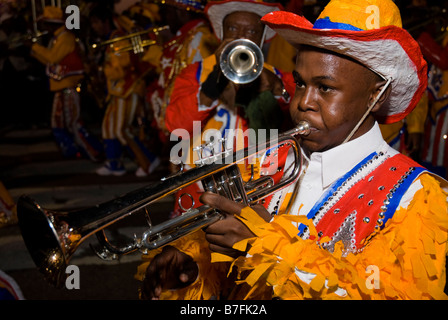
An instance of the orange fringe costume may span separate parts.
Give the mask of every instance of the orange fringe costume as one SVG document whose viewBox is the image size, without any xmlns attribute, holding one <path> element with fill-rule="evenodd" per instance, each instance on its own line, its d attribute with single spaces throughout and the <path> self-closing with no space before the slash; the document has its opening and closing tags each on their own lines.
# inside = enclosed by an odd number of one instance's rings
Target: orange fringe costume
<svg viewBox="0 0 448 320">
<path fill-rule="evenodd" d="M 265 223 L 250 209 L 243 210 L 241 219 L 257 237 L 239 243 L 234 246 L 244 250 L 249 243 L 248 258 L 240 257 L 233 262 L 241 274 L 250 273 L 238 282 L 248 284 L 252 289 L 246 294 L 245 299 L 253 298 L 270 290 L 275 298 L 287 299 L 448 299 L 447 295 L 443 292 L 446 280 L 445 263 L 448 235 L 447 194 L 440 191 L 439 183 L 431 175 L 423 174 L 420 178 L 423 188 L 418 191 L 407 209 L 400 208 L 387 223 L 384 229 L 369 242 L 361 253 L 344 255 L 342 242 L 336 243 L 334 254 L 321 248 L 320 244 L 328 240 L 324 238 L 319 242 L 315 240 L 304 240 L 297 236 L 297 230 L 291 222 L 299 222 L 307 224 L 312 234 L 318 235 L 311 221 L 307 222 L 305 217 L 286 215 L 277 216 L 271 223 Z M 373 288 L 370 281 L 372 267 L 377 267 L 379 271 L 378 278 L 380 285 Z M 314 275 L 308 284 L 298 277 L 297 270 Z"/>
<path fill-rule="evenodd" d="M 428 174 L 423 174 L 419 179 L 423 187 L 417 193 L 407 209 L 400 208 L 387 223 L 384 229 L 376 234 L 360 253 L 344 255 L 344 248 L 341 242 L 336 243 L 333 254 L 319 246 L 328 239 L 324 237 L 319 241 L 309 239 L 305 240 L 297 236 L 297 227 L 292 223 L 304 223 L 309 227 L 310 235 L 318 235 L 312 223 L 305 217 L 286 214 L 276 216 L 273 221 L 267 223 L 248 207 L 243 210 L 239 219 L 257 236 L 237 243 L 233 248 L 244 251 L 249 246 L 248 255 L 234 259 L 229 269 L 230 260 L 227 256 L 203 254 L 210 251 L 201 230 L 172 244 L 191 257 L 199 264 L 199 276 L 195 283 L 184 289 L 164 292 L 160 299 L 197 300 L 220 296 L 222 289 L 231 278 L 231 272 L 235 266 L 238 275 L 237 290 L 233 297 L 239 299 L 269 299 L 273 298 L 290 299 L 448 299 L 447 295 L 443 292 L 446 279 L 445 264 L 448 236 L 447 194 L 441 191 L 438 180 Z M 160 251 L 156 251 L 144 257 L 145 262 L 139 268 L 136 278 L 142 280 L 149 262 Z M 374 267 L 377 271 L 378 286 L 372 283 Z M 308 274 L 305 280 L 299 275 Z M 227 271 L 229 278 L 224 277 Z"/>
</svg>

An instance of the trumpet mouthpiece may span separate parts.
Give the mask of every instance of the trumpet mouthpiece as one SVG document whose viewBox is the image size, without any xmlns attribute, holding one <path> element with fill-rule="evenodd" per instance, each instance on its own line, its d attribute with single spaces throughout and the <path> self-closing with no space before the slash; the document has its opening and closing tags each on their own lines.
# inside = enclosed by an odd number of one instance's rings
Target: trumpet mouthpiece
<svg viewBox="0 0 448 320">
<path fill-rule="evenodd" d="M 307 136 L 310 132 L 310 126 L 308 122 L 304 120 L 303 120 L 299 122 L 296 127 L 296 134 Z"/>
</svg>

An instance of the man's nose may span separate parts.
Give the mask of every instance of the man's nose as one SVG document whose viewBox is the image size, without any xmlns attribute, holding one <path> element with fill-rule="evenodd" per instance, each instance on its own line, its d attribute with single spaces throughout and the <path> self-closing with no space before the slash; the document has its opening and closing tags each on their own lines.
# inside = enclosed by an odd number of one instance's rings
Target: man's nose
<svg viewBox="0 0 448 320">
<path fill-rule="evenodd" d="M 246 29 L 247 28 L 239 27 L 241 28 L 237 28 L 236 33 L 237 40 L 238 39 L 249 39 L 250 34 L 249 33 Z"/>
<path fill-rule="evenodd" d="M 239 30 L 237 33 L 237 39 L 247 39 L 246 32 L 245 34 L 244 30 Z"/>
<path fill-rule="evenodd" d="M 316 110 L 317 108 L 315 93 L 312 89 L 313 88 L 306 88 L 303 92 L 303 93 L 299 95 L 298 104 L 298 109 L 303 112 L 311 110 Z"/>
</svg>

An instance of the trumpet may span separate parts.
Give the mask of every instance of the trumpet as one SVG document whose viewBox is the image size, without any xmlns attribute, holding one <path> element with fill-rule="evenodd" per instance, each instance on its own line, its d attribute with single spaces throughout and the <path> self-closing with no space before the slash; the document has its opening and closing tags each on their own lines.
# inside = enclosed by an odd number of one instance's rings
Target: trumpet
<svg viewBox="0 0 448 320">
<path fill-rule="evenodd" d="M 142 39 L 142 36 L 151 33 L 155 34 L 156 36 L 161 32 L 165 30 L 169 29 L 169 26 L 161 26 L 163 27 L 154 28 L 137 32 L 131 33 L 124 36 L 118 37 L 99 43 L 92 44 L 91 48 L 96 49 L 103 46 L 108 46 L 112 48 L 115 53 L 120 53 L 124 52 L 133 51 L 134 54 L 143 53 L 145 48 L 152 45 L 157 44 L 157 40 L 147 39 Z M 117 43 L 125 40 L 129 40 L 130 44 L 123 47 L 119 46 L 115 47 Z"/>
<path fill-rule="evenodd" d="M 263 69 L 264 59 L 261 49 L 253 42 L 247 39 L 239 39 L 232 41 L 225 46 L 220 57 L 220 67 L 223 74 L 231 81 L 238 84 L 245 84 L 254 81 L 261 73 Z"/>
<path fill-rule="evenodd" d="M 27 41 L 32 41 L 30 42 L 35 43 L 48 34 L 48 32 L 46 31 L 37 31 L 37 32 L 33 34 L 29 33 L 19 36 L 13 38 L 9 41 L 8 42 L 8 49 L 11 50 L 21 46 Z"/>
<path fill-rule="evenodd" d="M 297 181 L 302 165 L 302 158 L 299 144 L 296 135 L 305 135 L 309 133 L 309 124 L 303 121 L 295 128 L 262 143 L 254 144 L 235 152 L 230 149 L 224 149 L 207 159 L 202 158 L 196 161 L 196 166 L 190 170 L 178 173 L 109 201 L 89 208 L 72 211 L 54 211 L 42 208 L 36 201 L 25 195 L 20 196 L 17 205 L 18 220 L 23 239 L 30 254 L 39 271 L 43 274 L 48 282 L 57 287 L 62 286 L 67 275 L 65 271 L 69 261 L 78 247 L 89 237 L 95 233 L 103 249 L 97 252 L 100 258 L 107 259 L 137 251 L 145 253 L 160 247 L 218 221 L 223 216 L 220 212 L 206 205 L 194 208 L 194 202 L 190 208 L 181 207 L 185 212 L 181 215 L 152 226 L 148 206 L 194 183 L 201 182 L 205 191 L 214 192 L 247 205 L 252 205 Z M 266 175 L 244 182 L 238 164 L 278 148 L 289 147 L 294 157 L 292 165 L 285 178 L 275 183 L 272 177 Z M 140 237 L 136 236 L 131 243 L 118 247 L 109 242 L 105 234 L 104 229 L 116 222 L 137 212 L 145 212 L 149 227 Z M 179 204 L 182 197 L 193 197 L 187 193 L 179 196 Z"/>
</svg>

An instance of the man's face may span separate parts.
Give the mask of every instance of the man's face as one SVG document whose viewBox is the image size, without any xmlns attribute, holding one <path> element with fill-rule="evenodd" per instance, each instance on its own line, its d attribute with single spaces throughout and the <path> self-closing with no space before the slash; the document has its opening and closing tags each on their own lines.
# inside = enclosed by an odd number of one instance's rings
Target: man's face
<svg viewBox="0 0 448 320">
<path fill-rule="evenodd" d="M 110 30 L 108 22 L 103 22 L 103 21 L 96 17 L 91 17 L 90 20 L 90 24 L 92 29 L 97 36 L 102 37 L 106 36 L 110 31 Z"/>
<path fill-rule="evenodd" d="M 260 20 L 260 16 L 250 12 L 234 12 L 225 17 L 223 24 L 223 39 L 230 39 L 234 40 L 243 38 L 248 39 L 254 42 L 260 46 L 264 28 Z"/>
<path fill-rule="evenodd" d="M 296 124 L 302 120 L 308 121 L 311 128 L 310 134 L 302 138 L 302 147 L 310 153 L 326 151 L 341 144 L 347 137 L 360 120 L 366 111 L 374 93 L 377 85 L 376 77 L 373 72 L 355 62 L 340 56 L 324 51 L 317 50 L 311 47 L 305 47 L 299 50 L 295 69 L 293 73 L 296 84 L 296 91 L 290 106 L 290 111 L 292 119 Z M 368 131 L 373 124 L 373 116 L 369 116 L 363 123 L 352 139 L 358 137 Z"/>
<path fill-rule="evenodd" d="M 57 23 L 49 22 L 44 20 L 43 22 L 42 20 L 41 27 L 42 29 L 48 31 L 49 34 L 53 34 L 62 26 L 64 25 L 61 23 Z"/>
</svg>

